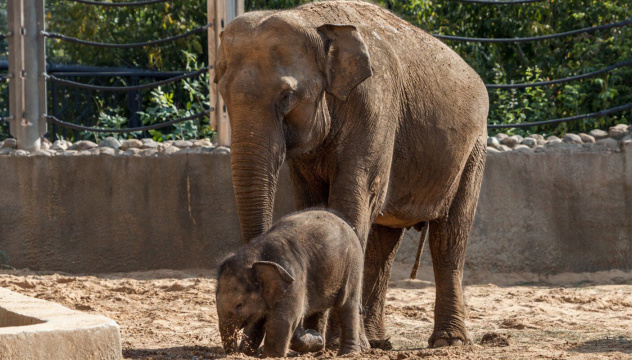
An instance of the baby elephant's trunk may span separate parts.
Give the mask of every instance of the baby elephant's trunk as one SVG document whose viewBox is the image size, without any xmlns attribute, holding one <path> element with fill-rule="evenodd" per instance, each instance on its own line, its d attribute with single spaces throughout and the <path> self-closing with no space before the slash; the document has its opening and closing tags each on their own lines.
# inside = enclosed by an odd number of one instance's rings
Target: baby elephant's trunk
<svg viewBox="0 0 632 360">
<path fill-rule="evenodd" d="M 227 355 L 233 354 L 237 351 L 238 337 L 238 330 L 234 323 L 232 322 L 220 319 L 219 324 L 220 334 L 222 342 L 223 347 Z"/>
</svg>

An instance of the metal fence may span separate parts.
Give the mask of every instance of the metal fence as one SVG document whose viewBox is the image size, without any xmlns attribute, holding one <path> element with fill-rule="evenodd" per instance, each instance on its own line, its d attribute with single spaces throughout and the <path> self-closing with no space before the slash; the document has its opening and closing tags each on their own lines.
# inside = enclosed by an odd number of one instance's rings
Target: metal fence
<svg viewBox="0 0 632 360">
<path fill-rule="evenodd" d="M 41 136 L 48 131 L 50 136 L 67 135 L 69 131 L 80 131 L 103 132 L 140 132 L 163 128 L 194 119 L 210 118 L 211 124 L 219 133 L 219 145 L 228 145 L 230 141 L 225 112 L 221 107 L 214 84 L 210 84 L 210 102 L 205 110 L 195 113 L 188 112 L 182 117 L 141 127 L 139 116 L 143 104 L 140 93 L 146 90 L 177 83 L 185 79 L 192 79 L 213 71 L 211 65 L 191 72 L 154 72 L 135 69 L 107 69 L 94 67 L 58 66 L 46 64 L 46 39 L 56 39 L 92 47 L 124 49 L 157 46 L 187 37 L 197 33 L 208 32 L 213 41 L 209 41 L 209 64 L 213 64 L 219 39 L 217 35 L 231 19 L 243 11 L 243 0 L 208 0 L 209 22 L 195 29 L 174 36 L 137 43 L 115 44 L 88 41 L 61 34 L 47 32 L 45 24 L 45 0 L 15 0 L 8 3 L 9 32 L 0 34 L 0 41 L 8 40 L 9 60 L 5 65 L 8 70 L 8 75 L 0 75 L 0 82 L 9 82 L 9 117 L 0 118 L 0 121 L 10 121 L 10 133 L 17 138 L 19 148 L 35 151 L 40 148 Z M 131 114 L 128 120 L 126 129 L 109 129 L 96 126 L 93 116 L 97 111 L 88 99 L 93 98 L 97 91 L 102 98 L 108 98 L 115 103 L 125 102 L 127 111 Z M 115 3 L 86 0 L 69 0 L 89 6 L 107 6 L 112 7 L 143 6 L 168 1 L 161 0 Z M 52 125 L 51 132 L 46 128 L 49 121 Z"/>
<path fill-rule="evenodd" d="M 138 114 L 142 107 L 139 92 L 153 87 L 174 83 L 183 79 L 196 77 L 208 71 L 213 71 L 212 65 L 189 73 L 177 72 L 152 72 L 129 69 L 110 69 L 104 71 L 89 67 L 79 68 L 46 67 L 45 48 L 45 39 L 57 39 L 83 45 L 110 48 L 129 48 L 159 45 L 205 31 L 209 31 L 209 64 L 213 64 L 219 43 L 219 32 L 235 16 L 243 12 L 243 0 L 208 0 L 208 15 L 209 23 L 187 32 L 172 37 L 131 44 L 112 44 L 84 40 L 61 34 L 46 32 L 44 20 L 44 0 L 17 0 L 9 2 L 9 32 L 0 35 L 0 41 L 9 40 L 9 54 L 8 75 L 0 75 L 0 83 L 9 81 L 10 116 L 1 120 L 10 120 L 12 134 L 16 137 L 21 148 L 32 150 L 39 148 L 39 139 L 46 131 L 46 121 L 52 122 L 52 134 L 64 133 L 61 127 L 75 131 L 110 132 L 135 132 L 161 128 L 182 122 L 207 116 L 213 112 L 210 124 L 219 131 L 219 143 L 227 146 L 230 142 L 230 130 L 225 109 L 214 85 L 210 86 L 210 104 L 206 110 L 177 119 L 147 126 L 140 126 Z M 72 98 L 89 97 L 96 91 L 108 93 L 127 93 L 127 109 L 131 114 L 126 129 L 106 129 L 97 127 L 89 121 L 87 115 L 95 112 L 92 108 L 73 109 Z M 619 22 L 536 37 L 490 39 L 440 35 L 434 36 L 445 41 L 457 41 L 499 43 L 515 43 L 531 41 L 540 41 L 632 25 L 632 17 Z M 488 89 L 511 89 L 553 85 L 592 77 L 632 65 L 632 60 L 626 60 L 593 72 L 561 79 L 525 84 L 487 84 Z M 512 124 L 488 124 L 491 129 L 531 127 L 605 116 L 632 108 L 632 102 L 620 106 L 593 113 L 543 121 Z M 130 6 L 141 6 L 168 1 L 162 0 L 116 3 L 86 0 L 68 0 L 87 5 L 119 7 Z M 537 3 L 544 0 L 522 0 L 504 1 L 482 0 L 445 0 L 484 5 L 507 5 Z M 112 77 L 126 80 L 122 86 L 111 82 Z M 48 93 L 53 104 L 47 109 Z M 69 88 L 73 88 L 74 96 L 67 96 Z M 50 84 L 51 90 L 47 92 L 47 84 Z M 78 125 L 87 121 L 88 126 Z M 111 80 L 104 83 L 104 77 Z"/>
</svg>

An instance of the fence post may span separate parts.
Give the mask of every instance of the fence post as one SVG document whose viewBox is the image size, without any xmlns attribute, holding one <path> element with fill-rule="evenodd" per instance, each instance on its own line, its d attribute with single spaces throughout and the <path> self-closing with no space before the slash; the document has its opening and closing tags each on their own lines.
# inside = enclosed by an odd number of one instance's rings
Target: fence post
<svg viewBox="0 0 632 360">
<path fill-rule="evenodd" d="M 219 46 L 220 42 L 220 33 L 224 30 L 225 26 L 237 16 L 243 14 L 244 10 L 244 0 L 207 0 L 207 12 L 208 22 L 214 24 L 209 29 L 208 44 L 209 52 L 209 64 L 214 64 Z M 217 134 L 216 141 L 219 146 L 229 146 L 231 142 L 231 132 L 229 120 L 225 105 L 217 90 L 217 86 L 213 83 L 214 73 L 215 69 L 212 69 L 210 79 L 210 106 L 216 109 L 211 115 L 211 127 L 217 130 Z"/>
<path fill-rule="evenodd" d="M 46 121 L 44 117 L 47 109 L 46 92 L 46 81 L 43 75 L 46 71 L 45 50 L 45 38 L 41 33 L 44 29 L 44 0 L 15 0 L 8 3 L 9 26 L 11 34 L 9 38 L 9 72 L 11 77 L 9 83 L 10 93 L 9 97 L 11 121 L 10 132 L 17 140 L 18 148 L 30 151 L 39 151 L 41 144 L 41 136 L 46 133 Z"/>
</svg>

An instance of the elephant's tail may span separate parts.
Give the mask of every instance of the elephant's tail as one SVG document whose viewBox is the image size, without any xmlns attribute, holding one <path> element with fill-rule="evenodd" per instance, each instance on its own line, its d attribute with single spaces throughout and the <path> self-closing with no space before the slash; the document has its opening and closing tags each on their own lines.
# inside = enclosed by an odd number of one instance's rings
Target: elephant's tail
<svg viewBox="0 0 632 360">
<path fill-rule="evenodd" d="M 422 255 L 425 243 L 428 236 L 429 230 L 429 222 L 424 222 L 414 227 L 421 231 L 421 233 L 415 261 L 412 269 L 410 277 L 412 280 L 416 279 L 419 267 L 421 255 Z M 418 226 L 421 228 L 419 229 Z"/>
</svg>

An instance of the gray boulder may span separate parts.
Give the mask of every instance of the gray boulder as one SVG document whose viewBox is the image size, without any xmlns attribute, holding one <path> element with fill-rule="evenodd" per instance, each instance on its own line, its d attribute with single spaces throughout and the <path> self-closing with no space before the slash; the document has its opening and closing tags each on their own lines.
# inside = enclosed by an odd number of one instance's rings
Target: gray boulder
<svg viewBox="0 0 632 360">
<path fill-rule="evenodd" d="M 576 134 L 568 133 L 564 136 L 563 140 L 565 143 L 576 144 L 583 144 L 583 142 L 580 136 Z"/>
<path fill-rule="evenodd" d="M 225 154 L 230 154 L 230 149 L 226 147 L 220 146 L 213 149 L 212 153 L 215 154 L 222 154 L 227 155 Z"/>
<path fill-rule="evenodd" d="M 513 135 L 506 138 L 501 141 L 501 144 L 504 145 L 509 146 L 507 147 L 513 148 L 517 145 L 522 141 L 522 137 L 521 137 L 517 135 Z"/>
<path fill-rule="evenodd" d="M 608 137 L 608 132 L 605 131 L 600 129 L 594 129 L 589 132 L 589 135 L 593 137 L 596 140 L 604 139 Z"/>
<path fill-rule="evenodd" d="M 543 135 L 537 134 L 532 134 L 526 137 L 529 138 L 534 139 L 537 141 L 537 145 L 541 146 L 545 144 L 546 142 L 546 141 Z"/>
<path fill-rule="evenodd" d="M 141 149 L 156 149 L 159 147 L 159 143 L 158 143 L 152 139 L 146 138 L 145 139 L 141 139 L 142 144 Z"/>
<path fill-rule="evenodd" d="M 588 144 L 594 144 L 596 141 L 596 139 L 592 136 L 584 133 L 580 133 L 579 135 L 583 143 Z"/>
<path fill-rule="evenodd" d="M 130 140 L 125 140 L 121 145 L 121 150 L 125 151 L 130 149 L 135 148 L 140 149 L 143 145 L 143 144 L 140 140 L 136 139 L 128 139 Z"/>
<path fill-rule="evenodd" d="M 93 149 L 98 147 L 99 146 L 95 143 L 91 141 L 87 140 L 82 140 L 75 143 L 67 149 L 69 150 L 73 150 L 80 151 Z"/>
<path fill-rule="evenodd" d="M 193 146 L 193 143 L 189 141 L 181 140 L 177 140 L 173 142 L 173 146 L 175 146 L 181 149 L 189 148 Z"/>
<path fill-rule="evenodd" d="M 530 148 L 534 148 L 538 146 L 538 141 L 534 138 L 526 138 L 522 140 L 522 145 L 526 146 Z"/>
<path fill-rule="evenodd" d="M 68 149 L 68 147 L 72 145 L 72 144 L 65 140 L 56 140 L 50 148 L 50 150 L 63 151 Z"/>
<path fill-rule="evenodd" d="M 112 137 L 107 137 L 99 143 L 99 147 L 104 147 L 113 149 L 117 149 L 121 148 L 121 143 L 116 138 Z"/>
<path fill-rule="evenodd" d="M 503 142 L 501 141 L 508 137 L 509 136 L 503 133 L 499 133 L 494 136 L 500 141 L 498 142 Z"/>
<path fill-rule="evenodd" d="M 500 144 L 499 140 L 495 137 L 488 137 L 487 140 L 487 147 L 497 148 Z"/>
<path fill-rule="evenodd" d="M 618 141 L 612 138 L 607 138 L 603 139 L 597 140 L 595 145 L 601 147 L 601 148 L 615 151 L 620 150 L 620 146 Z"/>
<path fill-rule="evenodd" d="M 630 133 L 628 130 L 628 125 L 626 124 L 619 124 L 617 125 L 609 128 L 609 130 L 608 134 L 611 138 L 619 140 L 623 138 Z"/>
<path fill-rule="evenodd" d="M 6 138 L 2 144 L 2 148 L 4 148 L 15 149 L 17 146 L 17 140 L 13 138 Z"/>
</svg>

